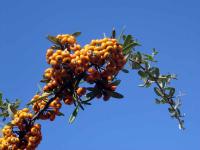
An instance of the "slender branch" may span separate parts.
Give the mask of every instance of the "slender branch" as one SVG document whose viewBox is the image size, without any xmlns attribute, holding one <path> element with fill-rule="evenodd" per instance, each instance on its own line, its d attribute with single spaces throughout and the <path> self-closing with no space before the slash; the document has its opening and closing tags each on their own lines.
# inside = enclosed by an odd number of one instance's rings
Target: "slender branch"
<svg viewBox="0 0 200 150">
<path fill-rule="evenodd" d="M 54 97 L 50 98 L 46 104 L 45 107 L 35 114 L 31 121 L 31 123 L 32 123 L 36 122 L 34 121 L 40 118 L 40 114 L 41 116 L 45 110 L 46 112 L 46 108 L 47 110 L 49 106 L 54 99 L 55 101 L 55 97 L 56 98 L 60 95 L 60 92 L 61 94 L 65 87 L 63 84 L 58 92 L 56 92 L 56 95 L 55 93 Z"/>
<path fill-rule="evenodd" d="M 129 58 L 129 61 L 133 62 L 140 66 L 140 67 L 144 72 L 148 74 L 148 75 L 152 80 L 153 81 L 155 82 L 161 92 L 163 96 L 160 96 L 165 99 L 168 104 L 169 104 L 171 108 L 175 113 L 174 117 L 178 120 L 179 124 L 180 125 L 182 129 L 184 129 L 183 125 L 183 121 L 180 117 L 182 116 L 176 114 L 180 114 L 179 113 L 176 108 L 175 108 L 173 99 L 167 95 L 167 94 L 164 89 L 163 89 L 159 83 L 159 82 L 158 78 L 154 77 L 149 71 L 150 70 L 146 68 L 141 65 L 142 64 L 134 60 Z"/>
</svg>

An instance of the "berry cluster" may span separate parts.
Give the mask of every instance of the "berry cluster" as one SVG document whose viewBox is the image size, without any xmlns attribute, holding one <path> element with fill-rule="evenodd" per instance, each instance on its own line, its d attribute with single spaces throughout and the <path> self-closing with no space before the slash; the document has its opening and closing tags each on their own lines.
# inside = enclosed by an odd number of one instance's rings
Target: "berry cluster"
<svg viewBox="0 0 200 150">
<path fill-rule="evenodd" d="M 61 88 L 62 90 L 57 96 L 50 104 L 48 109 L 50 110 L 43 113 L 39 118 L 42 119 L 47 119 L 54 120 L 56 115 L 58 115 L 62 104 L 61 101 L 68 105 L 72 104 L 76 102 L 74 98 L 74 92 L 79 98 L 87 92 L 87 88 L 83 87 L 79 87 L 80 79 L 90 84 L 94 84 L 94 88 L 100 89 L 96 97 L 99 98 L 103 95 L 103 99 L 107 101 L 110 97 L 110 93 L 105 91 L 115 91 L 116 86 L 111 84 L 113 80 L 120 70 L 125 66 L 126 60 L 122 52 L 122 46 L 118 43 L 116 39 L 112 38 L 106 38 L 93 40 L 88 44 L 82 47 L 78 44 L 75 37 L 71 35 L 66 34 L 56 36 L 56 40 L 60 44 L 52 46 L 48 49 L 46 53 L 46 62 L 52 66 L 47 68 L 44 73 L 44 79 L 47 84 L 43 87 L 44 92 L 58 92 Z M 48 101 L 48 99 L 41 99 L 33 104 L 33 109 L 36 113 L 40 111 L 44 108 Z M 33 100 L 38 99 L 41 95 L 35 95 Z"/>
<path fill-rule="evenodd" d="M 79 44 L 76 43 L 76 39 L 72 36 L 68 35 L 58 35 L 57 37 L 63 45 L 62 44 L 63 51 L 57 47 L 52 47 L 47 50 L 46 57 L 47 61 L 52 67 L 45 70 L 44 77 L 48 82 L 45 87 L 44 85 L 43 91 L 48 92 L 54 90 L 59 87 L 63 84 L 65 84 L 69 81 L 73 81 L 82 74 L 84 74 L 83 80 L 90 84 L 97 83 L 101 83 L 98 81 L 104 81 L 100 84 L 102 88 L 104 87 L 108 88 L 109 82 L 111 82 L 122 68 L 125 66 L 126 60 L 122 52 L 122 46 L 118 43 L 116 39 L 108 38 L 93 40 L 82 48 Z M 64 101 L 67 104 L 71 104 L 72 100 L 72 92 L 65 92 Z M 75 87 L 78 92 L 79 90 L 79 95 L 85 94 L 86 88 L 77 89 L 80 87 Z M 102 86 L 102 83 L 106 84 Z M 83 92 L 80 92 L 82 89 Z M 99 85 L 96 86 L 100 87 Z"/>
<path fill-rule="evenodd" d="M 15 150 L 15 149 L 19 150 L 24 149 L 29 150 L 35 149 L 42 139 L 40 124 L 34 124 L 35 120 L 39 119 L 46 120 L 48 119 L 52 121 L 56 118 L 55 117 L 60 115 L 60 109 L 63 103 L 69 105 L 73 104 L 82 108 L 82 97 L 88 94 L 91 89 L 98 91 L 92 98 L 99 98 L 103 96 L 103 100 L 107 100 L 111 97 L 111 93 L 116 90 L 116 86 L 113 82 L 119 72 L 124 66 L 126 62 L 126 59 L 123 54 L 121 45 L 113 38 L 106 38 L 93 40 L 82 48 L 77 42 L 75 36 L 67 34 L 64 34 L 53 37 L 54 45 L 47 49 L 46 56 L 46 60 L 50 67 L 45 70 L 42 82 L 46 82 L 42 92 L 37 94 L 33 97 L 31 104 L 32 103 L 33 114 L 29 112 L 29 108 L 25 108 L 16 112 L 10 126 L 3 127 L 3 136 L 0 140 L 0 149 L 4 150 L 10 149 Z M 86 86 L 86 83 L 90 85 L 89 89 L 79 85 L 81 81 L 85 82 L 84 86 Z M 47 93 L 47 97 L 43 95 Z"/>
<path fill-rule="evenodd" d="M 40 115 L 39 118 L 40 119 L 44 120 L 49 119 L 52 121 L 56 118 L 54 117 L 60 113 L 59 110 L 60 109 L 62 105 L 59 98 L 58 97 L 54 99 L 49 105 L 48 110 L 44 110 L 46 111 Z M 35 100 L 40 99 L 34 103 L 33 102 L 33 107 L 32 107 L 35 113 L 37 114 L 40 110 L 44 109 L 44 108 L 47 104 L 48 98 L 41 98 L 41 96 L 37 94 L 37 95 L 34 96 L 32 100 L 34 101 Z"/>
<path fill-rule="evenodd" d="M 39 124 L 29 124 L 33 116 L 34 115 L 30 113 L 28 108 L 23 108 L 25 109 L 19 110 L 16 112 L 10 125 L 6 125 L 2 130 L 3 136 L 4 137 L 0 138 L 0 149 L 3 150 L 20 150 L 24 149 L 29 150 L 33 150 L 37 147 L 40 142 L 42 138 L 41 132 L 41 128 Z"/>
</svg>

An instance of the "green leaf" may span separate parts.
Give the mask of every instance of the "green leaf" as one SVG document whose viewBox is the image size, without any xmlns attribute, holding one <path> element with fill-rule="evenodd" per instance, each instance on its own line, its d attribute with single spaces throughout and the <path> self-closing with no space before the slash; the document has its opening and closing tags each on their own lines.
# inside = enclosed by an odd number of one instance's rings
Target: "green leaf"
<svg viewBox="0 0 200 150">
<path fill-rule="evenodd" d="M 61 112 L 58 112 L 57 116 L 63 116 L 65 115 Z"/>
<path fill-rule="evenodd" d="M 6 99 L 6 103 L 10 103 L 10 102 L 6 97 L 5 101 Z"/>
<path fill-rule="evenodd" d="M 121 71 L 125 73 L 129 73 L 129 71 L 128 70 L 123 68 Z"/>
<path fill-rule="evenodd" d="M 124 46 L 123 50 L 123 54 L 126 55 L 130 53 L 132 49 L 135 45 L 135 43 L 133 42 L 131 43 L 126 46 Z"/>
<path fill-rule="evenodd" d="M 117 92 L 110 92 L 110 96 L 116 98 L 120 99 L 124 97 L 123 95 Z"/>
<path fill-rule="evenodd" d="M 5 125 L 12 126 L 14 125 L 10 122 L 9 122 Z"/>
<path fill-rule="evenodd" d="M 133 61 L 132 63 L 132 67 L 131 65 L 132 69 L 140 69 L 141 66 L 139 66 L 141 65 Z"/>
<path fill-rule="evenodd" d="M 37 85 L 40 92 L 41 92 L 42 94 L 43 90 L 42 86 L 38 83 Z"/>
<path fill-rule="evenodd" d="M 141 78 L 146 78 L 147 76 L 148 75 L 144 72 L 140 70 L 139 69 L 138 74 L 139 74 Z"/>
<path fill-rule="evenodd" d="M 136 58 L 137 62 L 141 62 L 142 60 L 142 54 L 138 51 L 135 56 L 136 56 Z"/>
<path fill-rule="evenodd" d="M 157 95 L 161 97 L 163 97 L 164 96 L 160 89 L 156 87 L 155 86 L 154 90 Z"/>
<path fill-rule="evenodd" d="M 72 36 L 77 37 L 81 35 L 81 32 L 74 32 L 72 35 Z"/>
<path fill-rule="evenodd" d="M 92 92 L 90 92 L 86 94 L 86 97 L 90 98 L 91 97 L 95 97 L 95 95 L 96 95 L 94 91 Z"/>
<path fill-rule="evenodd" d="M 113 28 L 111 38 L 116 38 L 116 33 L 115 28 Z"/>
<path fill-rule="evenodd" d="M 152 82 L 145 78 L 143 78 L 144 84 L 140 84 L 139 87 L 143 87 L 148 88 L 152 85 Z"/>
<path fill-rule="evenodd" d="M 155 67 L 152 67 L 150 70 L 150 71 L 153 77 L 154 76 L 155 78 L 159 78 L 160 74 L 159 68 Z"/>
<path fill-rule="evenodd" d="M 111 85 L 118 86 L 121 82 L 121 80 L 116 80 L 110 84 L 113 84 Z"/>
<path fill-rule="evenodd" d="M 155 68 L 155 77 L 158 78 L 160 74 L 159 68 Z"/>
<path fill-rule="evenodd" d="M 133 43 L 133 39 L 132 35 L 127 35 L 124 42 L 123 46 L 126 47 L 128 44 Z"/>
<path fill-rule="evenodd" d="M 48 35 L 47 38 L 48 40 L 55 44 L 60 45 L 60 43 L 58 39 L 54 36 Z"/>
<path fill-rule="evenodd" d="M 162 102 L 158 99 L 155 99 L 156 104 L 160 104 Z"/>
<path fill-rule="evenodd" d="M 171 113 L 175 113 L 173 108 L 169 107 L 171 108 L 168 108 L 168 111 Z"/>
<path fill-rule="evenodd" d="M 0 107 L 3 103 L 3 98 L 2 100 L 3 96 L 2 95 L 4 94 L 0 93 Z"/>
<path fill-rule="evenodd" d="M 3 96 L 2 92 L 1 94 L 0 92 L 0 100 L 2 100 Z"/>
<path fill-rule="evenodd" d="M 6 112 L 1 112 L 0 115 L 0 117 L 7 117 L 8 115 L 8 113 Z"/>
<path fill-rule="evenodd" d="M 44 99 L 53 94 L 51 93 L 45 93 L 47 92 L 43 93 L 40 97 L 29 102 L 27 105 L 31 105 L 36 102 L 40 100 Z"/>
<path fill-rule="evenodd" d="M 16 100 L 13 104 L 14 109 L 17 110 L 18 109 L 21 102 L 21 100 L 17 99 Z"/>
<path fill-rule="evenodd" d="M 62 49 L 61 45 L 54 45 L 50 47 L 53 49 Z"/>
<path fill-rule="evenodd" d="M 153 52 L 152 55 L 154 56 L 158 54 L 158 50 L 157 52 L 155 48 L 153 48 Z"/>
<path fill-rule="evenodd" d="M 155 58 L 151 55 L 145 54 L 144 55 L 146 58 L 145 59 L 152 62 L 157 62 L 153 59 Z"/>
<path fill-rule="evenodd" d="M 86 96 L 88 98 L 92 98 L 96 97 L 99 93 L 100 91 L 98 89 L 94 88 L 94 91 L 87 93 Z M 90 90 L 92 90 L 91 88 Z"/>
<path fill-rule="evenodd" d="M 127 36 L 126 35 L 122 35 L 123 40 L 125 41 L 125 40 Z"/>
<path fill-rule="evenodd" d="M 92 91 L 92 92 L 96 91 L 96 88 L 91 87 L 87 87 L 87 90 Z"/>
<path fill-rule="evenodd" d="M 167 102 L 163 99 L 159 100 L 160 99 L 155 99 L 156 104 L 165 104 Z"/>
<path fill-rule="evenodd" d="M 175 92 L 175 88 L 172 88 L 171 86 L 169 93 L 169 97 L 173 97 Z"/>
<path fill-rule="evenodd" d="M 118 42 L 120 42 L 124 35 L 125 29 L 125 27 L 123 27 L 121 32 L 120 33 L 119 37 L 117 39 Z"/>
<path fill-rule="evenodd" d="M 100 92 L 90 92 L 86 94 L 86 99 L 82 102 L 88 102 L 95 98 L 99 93 Z"/>
<path fill-rule="evenodd" d="M 145 84 L 140 84 L 137 86 L 141 87 L 145 87 Z"/>
<path fill-rule="evenodd" d="M 9 117 L 13 118 L 14 114 L 11 107 L 11 104 L 9 102 L 7 110 L 9 115 Z"/>
<path fill-rule="evenodd" d="M 87 100 L 85 101 L 80 102 L 85 105 L 91 105 L 91 102 L 90 104 Z"/>
<path fill-rule="evenodd" d="M 51 80 L 43 78 L 43 79 L 39 81 L 43 83 L 47 83 Z"/>
<path fill-rule="evenodd" d="M 72 124 L 77 116 L 79 109 L 79 107 L 77 105 L 76 107 L 71 115 L 69 119 L 69 123 Z"/>
<path fill-rule="evenodd" d="M 3 110 L 7 109 L 7 104 L 6 106 L 4 102 L 1 106 L 0 104 L 0 109 Z"/>
</svg>

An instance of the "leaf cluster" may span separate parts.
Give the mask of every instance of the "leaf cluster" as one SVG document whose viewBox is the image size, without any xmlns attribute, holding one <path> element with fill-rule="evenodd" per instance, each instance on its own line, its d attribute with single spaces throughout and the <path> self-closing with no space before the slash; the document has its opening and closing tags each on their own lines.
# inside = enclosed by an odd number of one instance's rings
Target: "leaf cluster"
<svg viewBox="0 0 200 150">
<path fill-rule="evenodd" d="M 160 73 L 160 69 L 157 67 L 152 66 L 151 67 L 152 63 L 158 62 L 154 58 L 158 53 L 154 48 L 152 54 L 143 54 L 139 52 L 132 52 L 129 57 L 129 61 L 132 69 L 137 71 L 138 74 L 143 82 L 143 83 L 138 86 L 148 88 L 152 86 L 152 84 L 155 84 L 154 91 L 157 96 L 159 97 L 155 99 L 155 100 L 157 104 L 169 104 L 169 112 L 172 117 L 177 119 L 179 123 L 179 127 L 184 130 L 184 123 L 183 116 L 180 111 L 180 105 L 181 107 L 180 99 L 178 100 L 176 99 L 175 94 L 176 89 L 175 88 L 170 86 L 171 81 L 177 78 L 174 74 L 162 74 Z"/>
<path fill-rule="evenodd" d="M 20 103 L 20 101 L 21 100 L 17 99 L 13 102 L 11 102 L 11 101 L 7 99 L 3 100 L 3 95 L 4 94 L 0 93 L 0 117 L 2 117 L 2 120 L 5 121 L 7 117 L 13 118 L 13 116 L 16 112 L 19 107 Z"/>
</svg>

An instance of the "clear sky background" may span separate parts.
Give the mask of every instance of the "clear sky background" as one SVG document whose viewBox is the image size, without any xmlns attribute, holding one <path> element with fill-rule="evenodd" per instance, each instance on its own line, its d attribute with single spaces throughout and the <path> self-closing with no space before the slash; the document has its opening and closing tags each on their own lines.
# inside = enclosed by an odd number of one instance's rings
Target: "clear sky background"
<svg viewBox="0 0 200 150">
<path fill-rule="evenodd" d="M 51 44 L 44 38 L 49 34 L 55 35 L 61 33 L 72 33 L 75 31 L 82 31 L 82 35 L 79 39 L 82 45 L 87 43 L 93 38 L 101 38 L 104 32 L 109 35 L 113 26 L 119 31 L 126 25 L 126 32 L 135 36 L 143 45 L 137 49 L 150 54 L 152 48 L 156 48 L 159 52 L 157 59 L 159 60 L 158 65 L 161 69 L 163 73 L 176 73 L 179 79 L 172 84 L 179 90 L 187 94 L 183 98 L 182 111 L 186 113 L 186 131 L 180 131 L 176 121 L 170 118 L 167 110 L 167 106 L 156 105 L 154 101 L 155 95 L 152 89 L 143 89 L 136 86 L 140 83 L 138 75 L 134 72 L 127 74 L 120 74 L 120 77 L 123 81 L 118 89 L 118 91 L 124 94 L 125 98 L 122 100 L 113 99 L 107 103 L 100 100 L 93 101 L 93 105 L 86 108 L 86 110 L 81 112 L 73 125 L 68 125 L 68 118 L 73 109 L 70 107 L 65 106 L 63 110 L 67 115 L 57 118 L 54 122 L 46 121 L 42 122 L 43 139 L 37 150 L 112 150 L 200 150 L 200 122 L 199 79 L 200 69 L 199 65 L 200 51 L 200 1 L 196 0 L 105 0 L 96 1 L 92 0 L 77 1 L 59 0 L 36 0 L 32 1 L 24 0 L 0 0 L 0 89 L 8 99 L 12 99 L 19 98 L 23 100 L 23 104 L 27 103 L 32 97 L 38 89 L 37 86 L 42 76 L 44 69 L 48 67 L 45 61 L 45 51 Z"/>
</svg>

